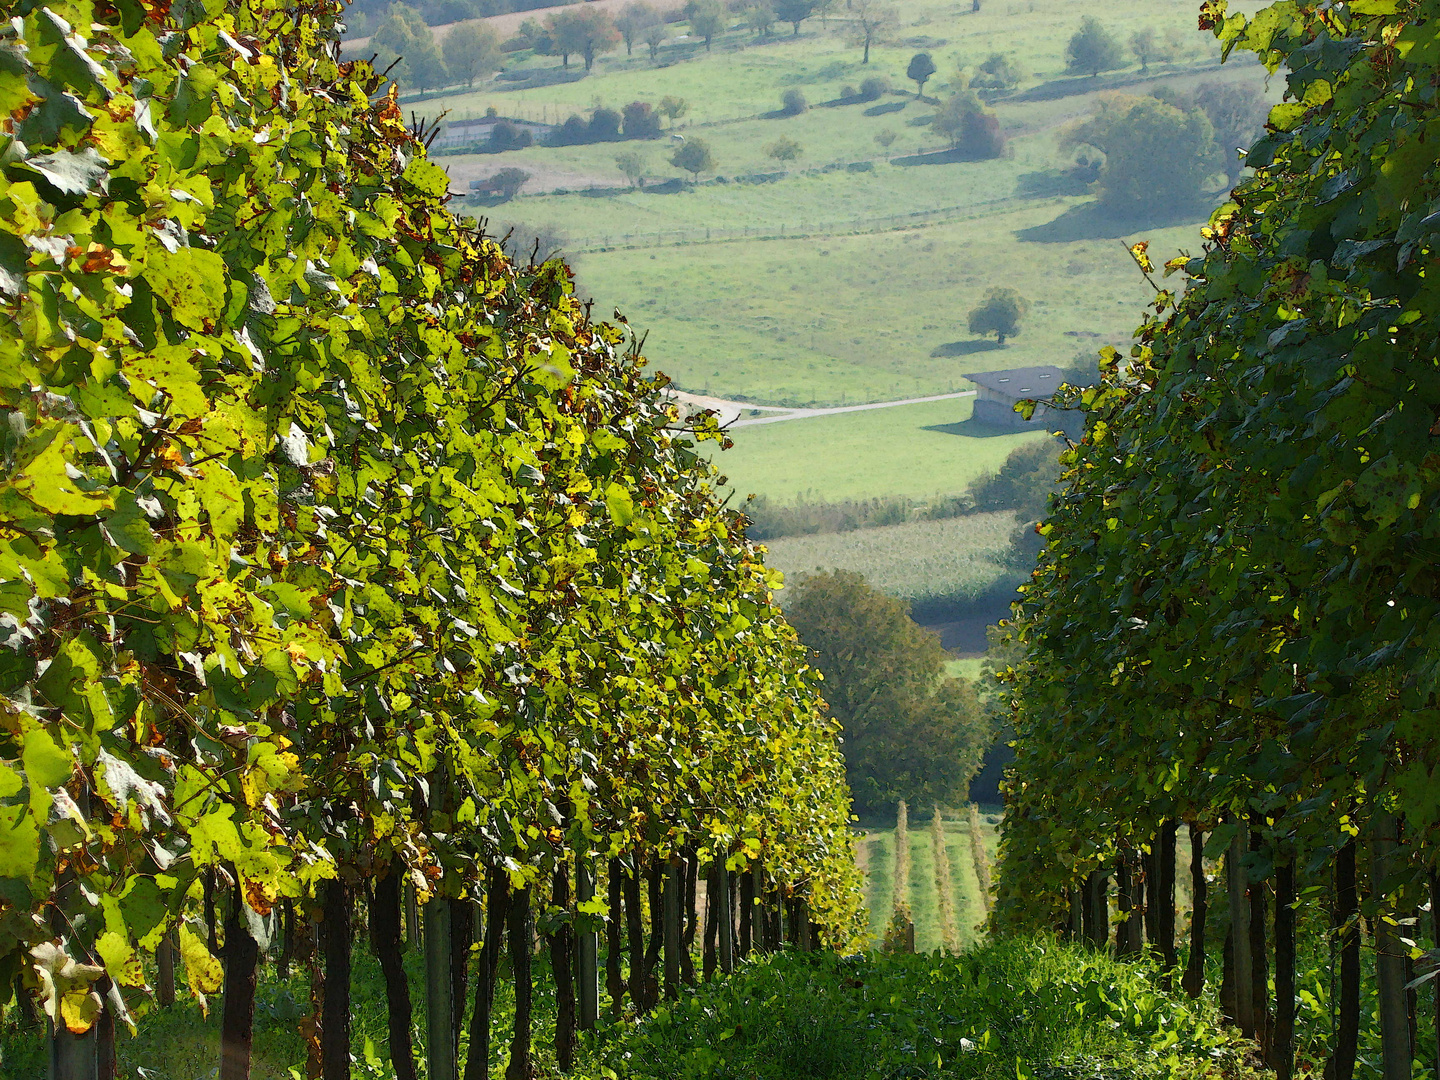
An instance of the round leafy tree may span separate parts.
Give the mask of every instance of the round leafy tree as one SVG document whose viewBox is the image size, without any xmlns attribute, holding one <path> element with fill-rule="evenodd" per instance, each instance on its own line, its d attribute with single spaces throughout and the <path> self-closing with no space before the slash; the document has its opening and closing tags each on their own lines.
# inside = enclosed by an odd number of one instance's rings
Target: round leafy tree
<svg viewBox="0 0 1440 1080">
<path fill-rule="evenodd" d="M 984 336 L 993 333 L 997 335 L 999 344 L 1003 346 L 1007 338 L 1019 334 L 1019 324 L 1028 311 L 1029 302 L 1014 289 L 1003 287 L 998 287 L 990 289 L 985 301 L 970 312 L 968 322 L 970 333 Z"/>
</svg>

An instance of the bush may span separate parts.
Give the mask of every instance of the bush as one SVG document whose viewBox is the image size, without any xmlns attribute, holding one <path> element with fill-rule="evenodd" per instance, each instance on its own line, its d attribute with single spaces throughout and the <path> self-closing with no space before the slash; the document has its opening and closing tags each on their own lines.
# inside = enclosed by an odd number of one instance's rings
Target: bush
<svg viewBox="0 0 1440 1080">
<path fill-rule="evenodd" d="M 971 158 L 985 159 L 998 157 L 1004 151 L 1005 139 L 995 113 L 984 107 L 973 90 L 966 89 L 950 98 L 935 115 L 932 121 L 932 130 L 949 138 L 956 150 Z"/>
<path fill-rule="evenodd" d="M 595 108 L 589 123 L 589 142 L 619 141 L 621 137 L 622 117 L 618 111 L 603 107 Z"/>
<path fill-rule="evenodd" d="M 801 155 L 803 148 L 799 142 L 787 136 L 783 136 L 765 147 L 766 154 L 773 159 L 780 161 L 793 161 Z"/>
<path fill-rule="evenodd" d="M 579 145 L 590 141 L 590 126 L 586 119 L 577 114 L 572 114 L 565 121 L 552 131 L 549 139 L 550 145 L 557 146 Z"/>
<path fill-rule="evenodd" d="M 862 100 L 869 101 L 877 100 L 890 90 L 891 86 L 889 80 L 882 76 L 871 76 L 862 81 L 859 94 Z"/>
<path fill-rule="evenodd" d="M 518 126 L 508 121 L 501 121 L 492 127 L 486 146 L 487 152 L 501 152 L 529 147 L 534 143 L 534 136 L 530 129 Z"/>
<path fill-rule="evenodd" d="M 803 93 L 799 89 L 793 88 L 782 94 L 782 103 L 781 114 L 785 116 L 794 116 L 804 113 L 808 108 L 808 103 Z"/>
</svg>

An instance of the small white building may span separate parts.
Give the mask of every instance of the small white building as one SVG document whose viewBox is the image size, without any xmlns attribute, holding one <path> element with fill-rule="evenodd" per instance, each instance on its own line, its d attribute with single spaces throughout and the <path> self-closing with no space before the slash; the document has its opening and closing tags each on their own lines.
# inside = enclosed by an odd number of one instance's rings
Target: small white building
<svg viewBox="0 0 1440 1080">
<path fill-rule="evenodd" d="M 1064 379 L 1064 372 L 1055 366 L 1038 366 L 969 374 L 964 377 L 976 385 L 977 391 L 972 418 L 988 426 L 1016 430 L 1047 426 L 1046 415 L 1050 410 L 1043 404 L 1038 404 L 1029 422 L 1013 409 L 1021 399 L 1041 400 L 1050 398 Z"/>
</svg>

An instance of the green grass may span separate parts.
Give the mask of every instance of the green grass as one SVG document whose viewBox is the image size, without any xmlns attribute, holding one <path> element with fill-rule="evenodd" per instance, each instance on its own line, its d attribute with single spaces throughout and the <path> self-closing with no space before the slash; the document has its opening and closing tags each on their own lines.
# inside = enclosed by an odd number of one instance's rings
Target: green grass
<svg viewBox="0 0 1440 1080">
<path fill-rule="evenodd" d="M 745 964 L 733 979 L 705 986 L 635 1026 L 602 1033 L 599 1048 L 580 1062 L 582 1077 L 743 1080 L 869 1080 L 884 1077 L 930 1077 L 939 1080 L 1014 1080 L 1027 1077 L 1172 1078 L 1241 1074 L 1241 1055 L 1232 1035 L 1222 1031 L 1214 1000 L 1191 1001 L 1163 990 L 1153 970 L 1043 938 L 1006 940 L 968 951 L 959 957 L 809 954 L 782 954 Z"/>
<path fill-rule="evenodd" d="M 767 565 L 781 569 L 787 576 L 820 570 L 845 569 L 862 573 L 870 585 L 900 599 L 921 602 L 948 599 L 975 599 L 1014 577 L 1014 571 L 1002 561 L 1013 525 L 1013 516 L 1002 512 L 929 522 L 918 522 L 846 533 L 787 538 L 769 542 Z M 779 597 L 782 604 L 788 599 L 782 591 Z"/>
<path fill-rule="evenodd" d="M 977 940 L 981 935 L 987 913 L 981 901 L 971 848 L 968 827 L 963 820 L 946 821 L 946 845 L 952 868 L 952 877 L 956 892 L 955 906 L 961 942 Z"/>
<path fill-rule="evenodd" d="M 803 498 L 813 501 L 836 501 L 880 495 L 921 499 L 963 492 L 975 478 L 995 472 L 1015 448 L 1045 436 L 1040 433 L 1000 434 L 970 421 L 974 399 L 955 399 L 742 427 L 732 431 L 734 446 L 714 459 L 739 499 L 755 493 L 785 504 Z"/>
<path fill-rule="evenodd" d="M 1118 238 L 1048 243 L 1019 242 L 1016 233 L 1045 226 L 1080 201 L 1060 199 L 1031 204 L 998 215 L 926 228 L 868 235 L 668 247 L 646 252 L 614 251 L 584 257 L 580 264 L 581 284 L 597 298 L 598 311 L 619 307 L 636 327 L 650 330 L 646 351 L 653 366 L 672 376 L 684 389 L 778 405 L 832 405 L 901 399 L 970 389 L 965 373 L 1046 363 L 1064 365 L 1109 341 L 1124 342 L 1139 322 L 1151 291 Z M 966 314 L 998 283 L 1015 288 L 1033 304 L 1018 337 L 999 350 L 975 341 L 965 328 Z M 1153 254 L 1199 245 L 1193 225 L 1146 231 Z M 839 174 L 796 181 L 819 189 L 847 182 L 853 189 L 883 182 L 878 178 L 840 181 Z M 879 422 L 904 422 L 898 414 L 886 414 Z M 863 495 L 885 494 L 884 487 L 856 491 Z"/>
<path fill-rule="evenodd" d="M 867 833 L 868 863 L 866 876 L 865 897 L 869 919 L 869 932 L 872 946 L 878 947 L 883 940 L 886 927 L 889 921 L 894 901 L 893 879 L 894 869 L 894 831 Z"/>
</svg>

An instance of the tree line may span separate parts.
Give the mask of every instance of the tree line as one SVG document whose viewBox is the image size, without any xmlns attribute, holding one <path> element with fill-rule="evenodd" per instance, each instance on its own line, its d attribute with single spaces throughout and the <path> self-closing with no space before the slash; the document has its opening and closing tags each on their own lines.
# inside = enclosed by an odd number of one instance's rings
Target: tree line
<svg viewBox="0 0 1440 1080">
<path fill-rule="evenodd" d="M 413 892 L 425 922 L 429 1075 L 454 1077 L 468 935 L 479 937 L 470 1045 L 485 1046 L 495 979 L 515 982 L 516 1012 L 508 1076 L 530 1072 L 531 935 L 548 942 L 564 1033 L 575 1025 L 573 972 L 594 973 L 596 934 L 615 935 L 656 909 L 666 979 L 681 961 L 674 937 L 701 866 L 724 897 L 737 877 L 742 914 L 786 910 L 798 940 L 845 946 L 861 926 L 842 761 L 813 668 L 770 597 L 776 579 L 719 498 L 698 440 L 723 438 L 710 417 L 682 425 L 625 325 L 594 322 L 562 263 L 511 258 L 483 228 L 446 210 L 448 182 L 372 67 L 335 59 L 340 3 L 249 0 L 221 8 L 59 5 L 32 8 L 5 26 L 6 182 L 0 217 L 5 472 L 0 492 L 0 1000 L 13 1020 L 38 1008 L 47 1023 L 55 1078 L 109 1076 L 118 1029 L 176 969 L 200 1005 L 222 995 L 220 1076 L 249 1075 L 258 957 L 272 934 L 311 943 L 310 1075 L 350 1075 L 348 974 L 361 896 L 385 971 L 396 1073 L 413 1076 L 409 994 L 395 964 L 402 897 Z M 632 1004 L 648 1007 L 653 938 L 630 967 Z"/>
<path fill-rule="evenodd" d="M 1200 15 L 1226 51 L 1249 51 L 1285 79 L 1286 93 L 1244 159 L 1254 172 L 1209 219 L 1202 252 L 1153 265 L 1145 242 L 1131 249 L 1156 296 L 1128 356 L 1102 353 L 1103 383 L 1067 398 L 1088 415 L 1084 438 L 1066 453 L 1038 567 L 1018 606 L 1015 633 L 1026 654 L 1008 673 L 1016 759 L 1009 778 L 996 926 L 1066 928 L 1099 944 L 1110 941 L 1111 898 L 1119 917 L 1112 946 L 1129 956 L 1150 939 L 1167 970 L 1181 964 L 1174 914 L 1176 844 L 1185 836 L 1194 900 L 1183 985 L 1196 994 L 1217 957 L 1227 1015 L 1261 1046 L 1281 1080 L 1295 1074 L 1297 1038 L 1328 1059 L 1326 1076 L 1351 1080 L 1363 1051 L 1389 1080 L 1402 1080 L 1440 1054 L 1440 1006 L 1426 1019 L 1440 955 L 1440 747 L 1433 629 L 1439 600 L 1429 547 L 1440 505 L 1436 468 L 1436 307 L 1431 299 L 1438 190 L 1429 133 L 1440 39 L 1433 3 L 1274 4 L 1248 18 L 1212 1 Z M 1306 980 L 1317 1007 L 1298 1012 L 1306 953 L 1335 977 Z"/>
</svg>

